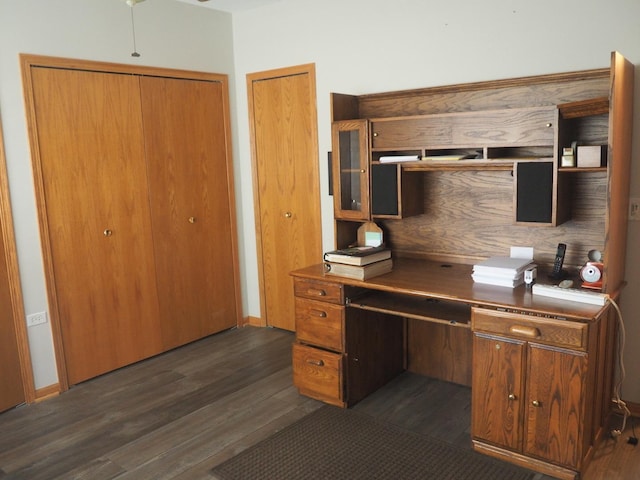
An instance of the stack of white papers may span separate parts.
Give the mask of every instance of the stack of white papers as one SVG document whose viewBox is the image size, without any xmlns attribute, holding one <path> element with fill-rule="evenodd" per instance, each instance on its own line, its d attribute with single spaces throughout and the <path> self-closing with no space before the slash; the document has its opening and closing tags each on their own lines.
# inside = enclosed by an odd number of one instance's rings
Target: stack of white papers
<svg viewBox="0 0 640 480">
<path fill-rule="evenodd" d="M 513 288 L 524 283 L 524 271 L 535 266 L 533 259 L 500 256 L 491 257 L 475 265 L 473 269 L 472 277 L 475 282 L 492 285 L 509 287 Z"/>
</svg>

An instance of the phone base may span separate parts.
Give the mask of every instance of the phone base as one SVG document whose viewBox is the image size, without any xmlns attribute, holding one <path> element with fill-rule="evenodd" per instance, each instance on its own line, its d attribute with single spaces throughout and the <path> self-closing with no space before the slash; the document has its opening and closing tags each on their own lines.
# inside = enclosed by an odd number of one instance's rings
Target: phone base
<svg viewBox="0 0 640 480">
<path fill-rule="evenodd" d="M 560 281 L 565 279 L 569 277 L 570 276 L 568 271 L 563 269 L 559 272 L 553 273 L 548 274 L 548 278 L 552 280 L 555 280 Z"/>
</svg>

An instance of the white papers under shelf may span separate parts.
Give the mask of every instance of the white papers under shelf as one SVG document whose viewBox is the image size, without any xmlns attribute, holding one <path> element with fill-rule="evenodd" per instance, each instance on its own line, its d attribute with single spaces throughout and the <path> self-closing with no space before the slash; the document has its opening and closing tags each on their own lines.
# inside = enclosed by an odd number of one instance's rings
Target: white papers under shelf
<svg viewBox="0 0 640 480">
<path fill-rule="evenodd" d="M 418 161 L 421 159 L 420 155 L 396 155 L 394 156 L 382 156 L 378 159 L 380 163 L 396 163 L 403 162 Z"/>
</svg>

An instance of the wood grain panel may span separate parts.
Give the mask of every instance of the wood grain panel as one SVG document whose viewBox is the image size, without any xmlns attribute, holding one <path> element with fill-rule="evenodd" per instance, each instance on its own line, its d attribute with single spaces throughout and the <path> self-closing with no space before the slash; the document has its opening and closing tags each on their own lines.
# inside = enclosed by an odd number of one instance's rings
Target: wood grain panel
<svg viewBox="0 0 640 480">
<path fill-rule="evenodd" d="M 160 324 L 164 349 L 168 349 L 234 326 L 238 323 L 237 259 L 235 237 L 235 212 L 232 187 L 232 164 L 227 143 L 227 127 L 225 119 L 225 91 L 222 83 L 157 77 L 140 77 L 145 144 L 149 181 L 149 196 L 152 216 L 154 246 L 161 319 Z"/>
<path fill-rule="evenodd" d="M 607 202 L 609 216 L 606 233 L 608 249 L 603 278 L 603 291 L 612 292 L 618 289 L 624 280 L 625 268 L 625 258 L 627 238 L 627 224 L 626 220 L 630 187 L 630 172 L 632 140 L 634 76 L 635 66 L 619 54 L 614 51 L 611 61 L 611 76 L 612 82 L 610 104 L 609 139 L 610 143 L 609 160 L 609 189 L 610 195 Z"/>
<path fill-rule="evenodd" d="M 588 334 L 589 324 L 549 318 L 531 316 L 529 317 L 508 312 L 475 308 L 473 316 L 472 330 L 519 338 L 523 340 L 534 340 L 538 342 L 585 350 L 587 349 Z"/>
<path fill-rule="evenodd" d="M 293 383 L 299 389 L 300 393 L 338 406 L 343 406 L 343 378 L 342 369 L 343 355 L 306 346 L 295 343 L 292 350 L 293 362 Z"/>
<path fill-rule="evenodd" d="M 470 329 L 464 328 L 453 328 L 449 325 L 410 319 L 407 325 L 407 370 L 434 378 L 467 386 L 471 386 L 472 354 L 472 337 Z"/>
<path fill-rule="evenodd" d="M 0 119 L 0 304 L 2 308 L 0 315 L 0 377 L 3 381 L 0 385 L 0 412 L 26 401 L 33 401 L 35 394 L 28 341 L 27 337 L 24 311 L 18 264 L 8 183 L 2 124 Z"/>
<path fill-rule="evenodd" d="M 311 64 L 299 68 L 249 75 L 247 79 L 251 114 L 251 127 L 254 164 L 254 186 L 258 235 L 262 314 L 268 325 L 289 330 L 295 330 L 293 287 L 289 271 L 320 261 L 322 257 L 321 228 L 315 88 L 315 69 Z"/>
<path fill-rule="evenodd" d="M 58 309 L 51 312 L 60 321 L 69 383 L 73 384 L 159 352 L 160 342 L 155 323 L 158 313 L 150 219 L 145 186 L 146 182 L 138 81 L 133 76 L 46 68 L 32 68 L 33 94 L 38 134 L 37 155 L 43 183 L 39 185 L 40 221 L 47 224 L 53 270 L 48 279 L 58 303 Z"/>
<path fill-rule="evenodd" d="M 552 462 L 578 469 L 580 468 L 584 454 L 581 440 L 584 427 L 584 397 L 586 381 L 587 359 L 586 354 L 550 349 L 531 343 L 528 348 L 528 386 L 526 418 L 527 432 L 524 447 L 524 453 L 545 458 Z"/>
<path fill-rule="evenodd" d="M 497 108 L 515 108 L 535 106 L 547 106 L 597 98 L 609 95 L 609 69 L 598 69 L 589 71 L 547 75 L 445 86 L 377 94 L 363 95 L 359 97 L 359 114 L 361 118 L 391 117 L 482 110 Z"/>
<path fill-rule="evenodd" d="M 556 116 L 554 107 L 529 108 L 448 114 L 439 114 L 420 117 L 406 117 L 386 120 L 372 121 L 372 129 L 373 133 L 372 148 L 405 150 L 427 148 L 433 149 L 444 148 L 470 148 L 487 146 L 504 147 L 516 145 L 521 146 L 533 146 L 554 145 L 554 131 L 546 125 L 554 125 Z"/>
<path fill-rule="evenodd" d="M 516 340 L 489 337 L 481 334 L 474 334 L 473 343 L 473 355 L 474 373 L 471 391 L 473 408 L 472 415 L 472 437 L 481 438 L 491 443 L 514 450 L 520 450 L 523 429 L 522 418 L 524 395 L 523 373 L 524 361 L 524 342 Z"/>
<path fill-rule="evenodd" d="M 456 255 L 463 262 L 474 263 L 477 258 L 495 255 L 508 255 L 510 245 L 534 246 L 536 259 L 542 263 L 552 263 L 557 244 L 564 241 L 568 246 L 565 264 L 579 266 L 586 262 L 588 251 L 594 248 L 604 250 L 603 235 L 604 231 L 606 196 L 606 175 L 602 172 L 576 173 L 573 189 L 571 195 L 572 219 L 554 228 L 515 225 L 513 221 L 513 178 L 510 171 L 449 171 L 445 172 L 413 172 L 412 175 L 424 175 L 424 214 L 406 218 L 401 222 L 381 221 L 386 237 L 392 248 L 399 256 L 417 256 L 434 257 Z"/>
<path fill-rule="evenodd" d="M 14 321 L 9 280 L 3 235 L 4 225 L 0 225 L 0 303 L 1 307 L 0 312 L 0 379 L 0 412 L 24 402 L 25 398 L 16 331 Z"/>
<path fill-rule="evenodd" d="M 299 298 L 295 298 L 296 320 L 296 337 L 299 341 L 341 352 L 344 350 L 344 311 L 345 307 L 336 305 L 326 302 L 322 302 Z"/>
</svg>

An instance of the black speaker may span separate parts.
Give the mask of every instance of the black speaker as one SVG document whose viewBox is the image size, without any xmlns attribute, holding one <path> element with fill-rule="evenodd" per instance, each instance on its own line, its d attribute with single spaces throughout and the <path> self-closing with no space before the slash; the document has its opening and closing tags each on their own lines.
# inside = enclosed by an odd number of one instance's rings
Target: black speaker
<svg viewBox="0 0 640 480">
<path fill-rule="evenodd" d="M 550 223 L 552 219 L 553 181 L 553 162 L 518 162 L 516 166 L 516 221 L 523 222 Z"/>
</svg>

